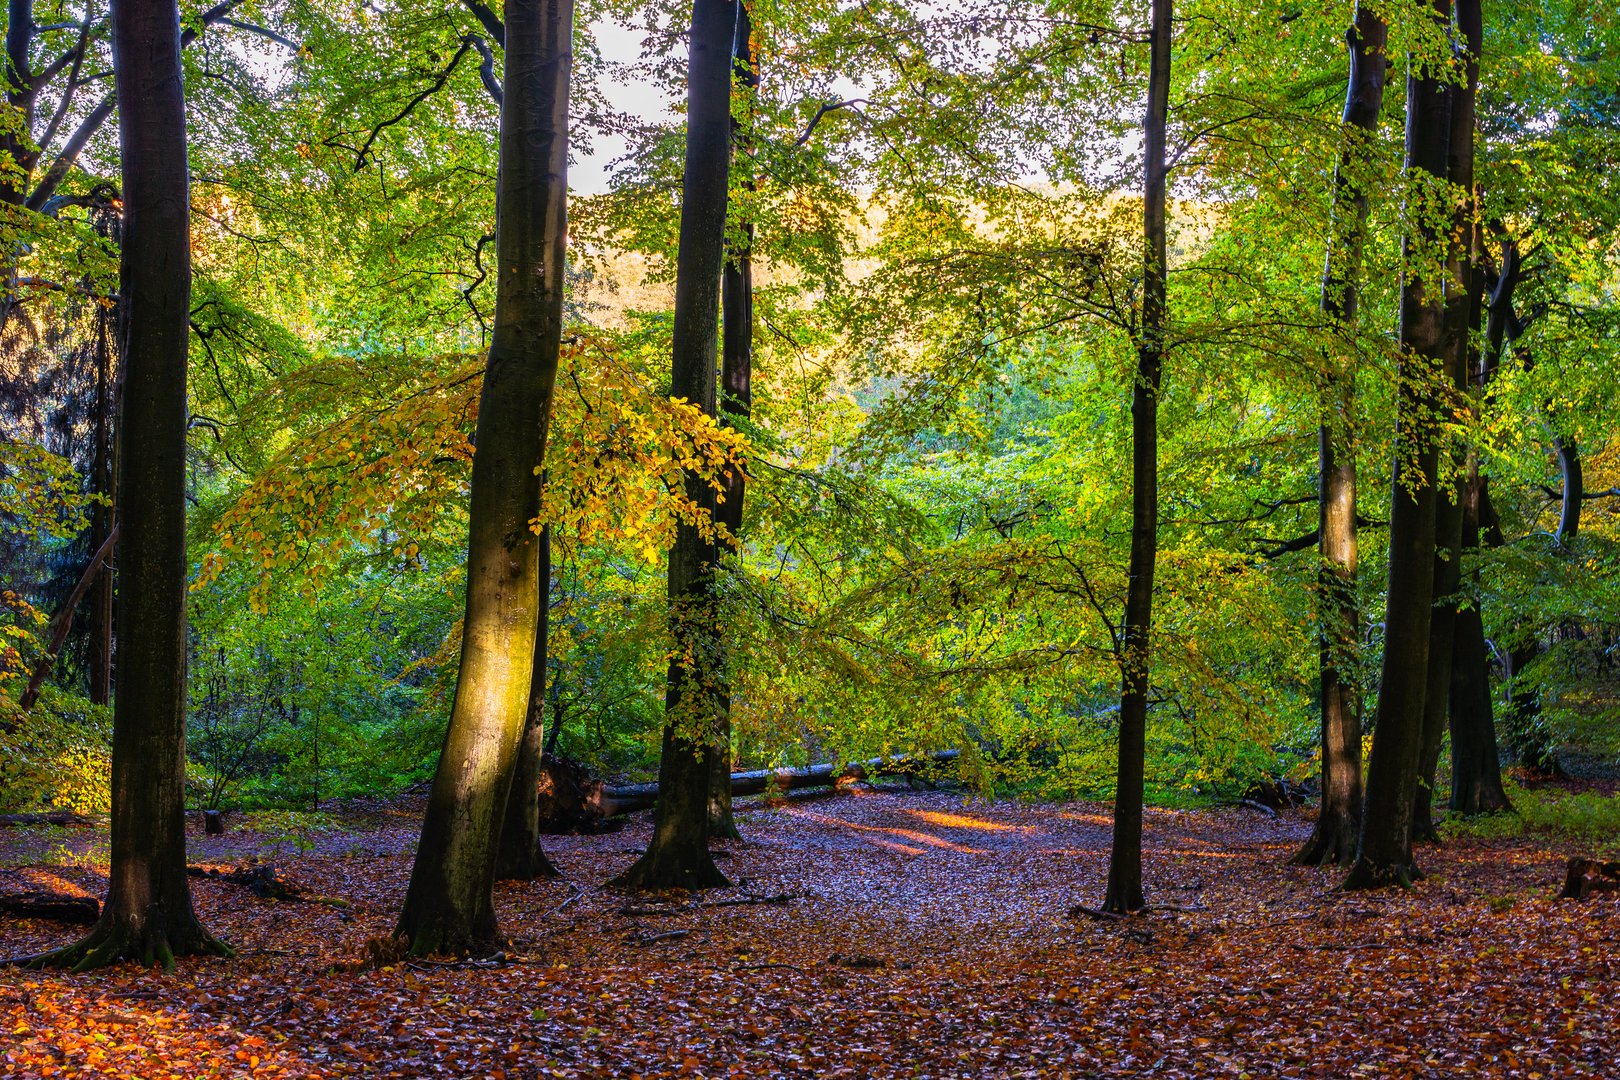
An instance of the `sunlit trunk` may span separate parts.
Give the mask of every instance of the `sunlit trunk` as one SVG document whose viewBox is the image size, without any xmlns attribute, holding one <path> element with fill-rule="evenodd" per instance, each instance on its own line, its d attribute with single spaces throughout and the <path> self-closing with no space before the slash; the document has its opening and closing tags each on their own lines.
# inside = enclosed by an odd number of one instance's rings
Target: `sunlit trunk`
<svg viewBox="0 0 1620 1080">
<path fill-rule="evenodd" d="M 566 180 L 573 7 L 571 0 L 507 0 L 506 48 L 497 191 L 497 257 L 500 269 L 491 345 L 480 403 L 472 472 L 467 587 L 461 659 L 454 705 L 432 788 L 405 905 L 396 931 L 415 954 L 489 952 L 501 941 L 492 900 L 499 840 L 529 707 L 538 629 L 545 600 L 540 578 L 542 542 L 531 526 L 540 513 L 540 474 L 560 349 L 566 228 Z"/>
<path fill-rule="evenodd" d="M 1387 79 L 1387 26 L 1367 4 L 1358 4 L 1353 24 L 1347 34 L 1350 62 L 1345 103 L 1341 120 L 1342 146 L 1333 182 L 1333 215 L 1320 304 L 1344 345 L 1328 357 L 1323 396 L 1324 419 L 1318 434 L 1320 478 L 1318 608 L 1322 778 L 1320 809 L 1313 833 L 1292 861 L 1309 865 L 1349 862 L 1354 852 L 1361 820 L 1361 693 L 1351 672 L 1360 643 L 1356 589 L 1358 556 L 1356 443 L 1357 405 L 1351 342 L 1358 307 L 1359 283 L 1370 202 L 1365 186 Z"/>
</svg>

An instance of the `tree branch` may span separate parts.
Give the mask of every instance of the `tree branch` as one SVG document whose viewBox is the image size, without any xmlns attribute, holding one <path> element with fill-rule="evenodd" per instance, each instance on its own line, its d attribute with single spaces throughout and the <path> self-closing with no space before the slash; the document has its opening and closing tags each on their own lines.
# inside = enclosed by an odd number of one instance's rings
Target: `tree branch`
<svg viewBox="0 0 1620 1080">
<path fill-rule="evenodd" d="M 108 94 L 81 122 L 25 203 L 27 209 L 39 212 L 77 162 L 79 155 L 85 146 L 111 114 L 116 104 L 115 94 Z M 244 0 L 224 0 L 200 16 L 199 26 L 186 29 L 181 35 L 180 44 L 184 48 L 195 42 L 201 35 L 203 29 L 222 20 Z"/>
<path fill-rule="evenodd" d="M 859 114 L 857 106 L 870 103 L 864 98 L 859 98 L 840 101 L 823 103 L 811 119 L 803 131 L 795 141 L 794 146 L 802 146 L 806 144 L 823 118 L 830 113 L 847 108 L 853 109 Z"/>
<path fill-rule="evenodd" d="M 265 27 L 255 24 L 230 18 L 221 17 L 218 23 L 263 37 L 288 49 L 297 54 L 303 54 L 303 46 L 289 38 Z"/>
<path fill-rule="evenodd" d="M 501 19 L 487 6 L 479 0 L 463 0 L 463 4 L 475 17 L 496 44 L 505 49 L 505 28 Z"/>
<path fill-rule="evenodd" d="M 355 173 L 364 168 L 371 153 L 371 147 L 384 130 L 404 120 L 423 102 L 444 87 L 462 59 L 475 48 L 474 42 L 479 40 L 476 35 L 464 35 L 459 47 L 447 65 L 436 77 L 431 85 L 411 99 L 397 114 L 373 128 L 357 152 L 354 167 Z"/>
</svg>

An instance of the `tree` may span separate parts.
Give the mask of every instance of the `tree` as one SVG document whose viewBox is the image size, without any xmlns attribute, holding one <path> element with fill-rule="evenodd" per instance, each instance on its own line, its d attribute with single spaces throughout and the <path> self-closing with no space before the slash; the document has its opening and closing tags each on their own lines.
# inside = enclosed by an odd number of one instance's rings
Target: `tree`
<svg viewBox="0 0 1620 1080">
<path fill-rule="evenodd" d="M 539 788 L 546 749 L 547 675 L 549 644 L 549 625 L 552 566 L 550 525 L 540 529 L 538 574 L 540 599 L 537 609 L 532 678 L 522 735 L 506 805 L 497 859 L 498 880 L 524 880 L 559 877 L 560 872 L 546 854 L 540 840 Z"/>
<path fill-rule="evenodd" d="M 1344 884 L 1346 890 L 1410 884 L 1417 872 L 1411 856 L 1411 821 L 1424 722 L 1436 539 L 1437 432 L 1435 383 L 1445 359 L 1444 283 L 1436 266 L 1445 239 L 1438 222 L 1451 220 L 1442 201 L 1448 169 L 1451 95 L 1445 81 L 1445 62 L 1408 53 L 1405 163 L 1409 230 L 1403 237 L 1396 433 L 1391 495 L 1389 567 L 1384 649 L 1363 818 L 1356 859 Z M 1450 22 L 1451 0 L 1434 0 L 1429 16 L 1436 37 L 1444 42 Z"/>
<path fill-rule="evenodd" d="M 1476 102 L 1483 37 L 1478 0 L 1456 0 L 1456 15 L 1462 39 L 1463 81 L 1450 87 L 1449 180 L 1455 201 L 1447 243 L 1443 393 L 1446 413 L 1467 413 L 1449 402 L 1464 402 L 1478 352 L 1473 343 L 1480 329 L 1482 285 L 1479 263 L 1482 256 L 1475 175 Z M 1466 494 L 1463 489 L 1467 457 L 1465 448 L 1452 445 L 1451 482 L 1442 483 L 1437 491 L 1434 603 L 1431 620 L 1423 732 L 1412 816 L 1413 840 L 1436 841 L 1438 836 L 1431 811 L 1438 761 L 1449 716 L 1457 626 Z"/>
<path fill-rule="evenodd" d="M 178 6 L 171 0 L 119 0 L 112 17 L 115 84 L 123 107 L 118 111 L 125 215 L 120 280 L 125 389 L 118 437 L 120 522 L 118 684 L 114 710 L 111 851 L 108 898 L 99 921 L 83 940 L 38 962 L 87 969 L 125 958 L 172 967 L 175 957 L 230 952 L 201 926 L 193 911 L 186 868 L 184 819 L 186 666 L 186 386 L 191 278 L 186 122 Z"/>
<path fill-rule="evenodd" d="M 1329 360 L 1324 393 L 1324 419 L 1319 431 L 1319 494 L 1318 541 L 1322 564 L 1318 574 L 1319 674 L 1321 725 L 1321 807 L 1311 835 L 1292 861 L 1304 865 L 1350 864 L 1359 833 L 1362 810 L 1360 692 L 1347 670 L 1357 647 L 1359 618 L 1356 591 L 1358 547 L 1355 426 L 1357 422 L 1355 378 L 1344 357 Z M 1369 208 L 1367 187 L 1372 142 L 1382 108 L 1388 68 L 1386 23 L 1371 4 L 1360 2 L 1348 35 L 1350 66 L 1341 125 L 1343 143 L 1333 180 L 1333 209 L 1327 265 L 1323 277 L 1321 309 L 1338 331 L 1348 331 L 1357 316 L 1360 274 Z"/>
<path fill-rule="evenodd" d="M 728 242 L 721 284 L 721 367 L 719 393 L 720 415 L 730 426 L 751 416 L 754 307 L 752 268 L 753 221 L 746 216 L 736 228 L 737 240 Z M 728 670 L 719 716 L 720 722 L 710 782 L 709 832 L 714 837 L 739 838 L 731 806 L 731 678 Z M 745 109 L 760 84 L 752 28 L 747 2 L 738 2 L 734 51 L 734 82 Z M 727 472 L 723 497 L 716 509 L 716 520 L 725 528 L 728 553 L 736 558 L 742 554 L 741 537 L 746 481 L 743 471 L 736 469 Z M 749 155 L 750 147 L 746 129 L 734 114 L 731 127 L 732 149 L 744 170 L 743 187 L 751 193 L 755 186 Z"/>
<path fill-rule="evenodd" d="M 673 650 L 669 664 L 659 777 L 660 791 L 652 840 L 642 857 L 615 880 L 618 885 L 644 889 L 712 887 L 727 884 L 708 851 L 709 794 L 724 704 L 724 658 L 715 575 L 719 548 L 710 522 L 682 521 L 669 555 L 668 584 Z M 694 0 L 690 27 L 687 126 L 672 342 L 671 394 L 692 404 L 708 417 L 716 416 L 717 344 L 731 145 L 731 91 L 737 0 Z M 685 486 L 689 501 L 712 516 L 717 502 L 707 480 L 686 469 Z"/>
<path fill-rule="evenodd" d="M 510 0 L 506 7 L 506 47 L 497 188 L 496 256 L 499 269 L 493 332 L 480 400 L 471 484 L 467 589 L 460 667 L 450 721 L 434 779 L 410 885 L 396 932 L 416 955 L 488 951 L 500 941 L 492 895 L 502 823 L 529 708 L 537 634 L 547 602 L 540 576 L 542 543 L 533 526 L 540 513 L 540 477 L 561 345 L 568 136 L 568 94 L 573 25 L 572 0 Z"/>
<path fill-rule="evenodd" d="M 1122 670 L 1117 779 L 1109 876 L 1103 911 L 1127 915 L 1145 909 L 1141 869 L 1147 699 L 1150 673 L 1153 585 L 1157 550 L 1158 508 L 1157 411 L 1166 346 L 1167 243 L 1166 238 L 1167 125 L 1171 70 L 1172 0 L 1151 0 L 1150 61 L 1144 134 L 1143 283 L 1136 374 L 1132 397 L 1132 511 L 1128 580 L 1120 660 Z"/>
</svg>

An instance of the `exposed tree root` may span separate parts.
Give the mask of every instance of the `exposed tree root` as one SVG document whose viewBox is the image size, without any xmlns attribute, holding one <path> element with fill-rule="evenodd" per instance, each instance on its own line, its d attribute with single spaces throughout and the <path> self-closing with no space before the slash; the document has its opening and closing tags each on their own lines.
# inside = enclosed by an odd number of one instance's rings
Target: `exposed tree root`
<svg viewBox="0 0 1620 1080">
<path fill-rule="evenodd" d="M 89 971 L 127 960 L 134 961 L 144 967 L 160 965 L 166 970 L 172 970 L 178 956 L 231 956 L 235 953 L 230 946 L 209 934 L 194 918 L 187 920 L 189 926 L 182 926 L 181 933 L 172 936 L 163 927 L 149 924 L 138 927 L 115 915 L 104 915 L 102 920 L 80 941 L 53 951 L 7 962 L 33 969 L 66 968 L 75 973 Z"/>
<path fill-rule="evenodd" d="M 1377 865 L 1363 857 L 1356 860 L 1344 882 L 1339 887 L 1340 891 L 1362 891 L 1393 887 L 1410 888 L 1424 876 L 1414 863 L 1387 865 Z"/>
<path fill-rule="evenodd" d="M 1289 860 L 1290 865 L 1322 867 L 1333 865 L 1349 866 L 1354 859 L 1359 829 L 1352 823 L 1341 818 L 1319 818 L 1311 835 L 1304 844 Z"/>
<path fill-rule="evenodd" d="M 503 850 L 497 868 L 497 880 L 507 881 L 554 880 L 564 876 L 538 843 L 526 849 L 520 857 L 513 857 Z"/>
<path fill-rule="evenodd" d="M 718 868 L 705 845 L 695 851 L 676 850 L 673 846 L 654 843 L 630 868 L 609 882 L 611 886 L 637 891 L 653 892 L 680 889 L 694 890 L 729 887 L 731 882 Z"/>
</svg>

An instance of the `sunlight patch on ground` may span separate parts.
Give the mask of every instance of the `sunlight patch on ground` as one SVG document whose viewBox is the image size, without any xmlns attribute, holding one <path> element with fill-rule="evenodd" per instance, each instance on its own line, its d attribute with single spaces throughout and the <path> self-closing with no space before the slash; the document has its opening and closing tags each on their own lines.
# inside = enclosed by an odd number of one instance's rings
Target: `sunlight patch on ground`
<svg viewBox="0 0 1620 1080">
<path fill-rule="evenodd" d="M 937 826 L 996 832 L 1034 833 L 1038 830 L 1033 826 L 1020 826 L 995 822 L 960 814 L 927 810 L 906 809 L 905 813 Z"/>
<path fill-rule="evenodd" d="M 862 824 L 797 809 L 784 811 L 792 816 L 805 819 L 817 823 L 856 831 L 882 833 L 929 846 L 961 853 L 976 854 L 985 854 L 984 850 L 955 842 L 927 833 L 910 829 Z"/>
</svg>

